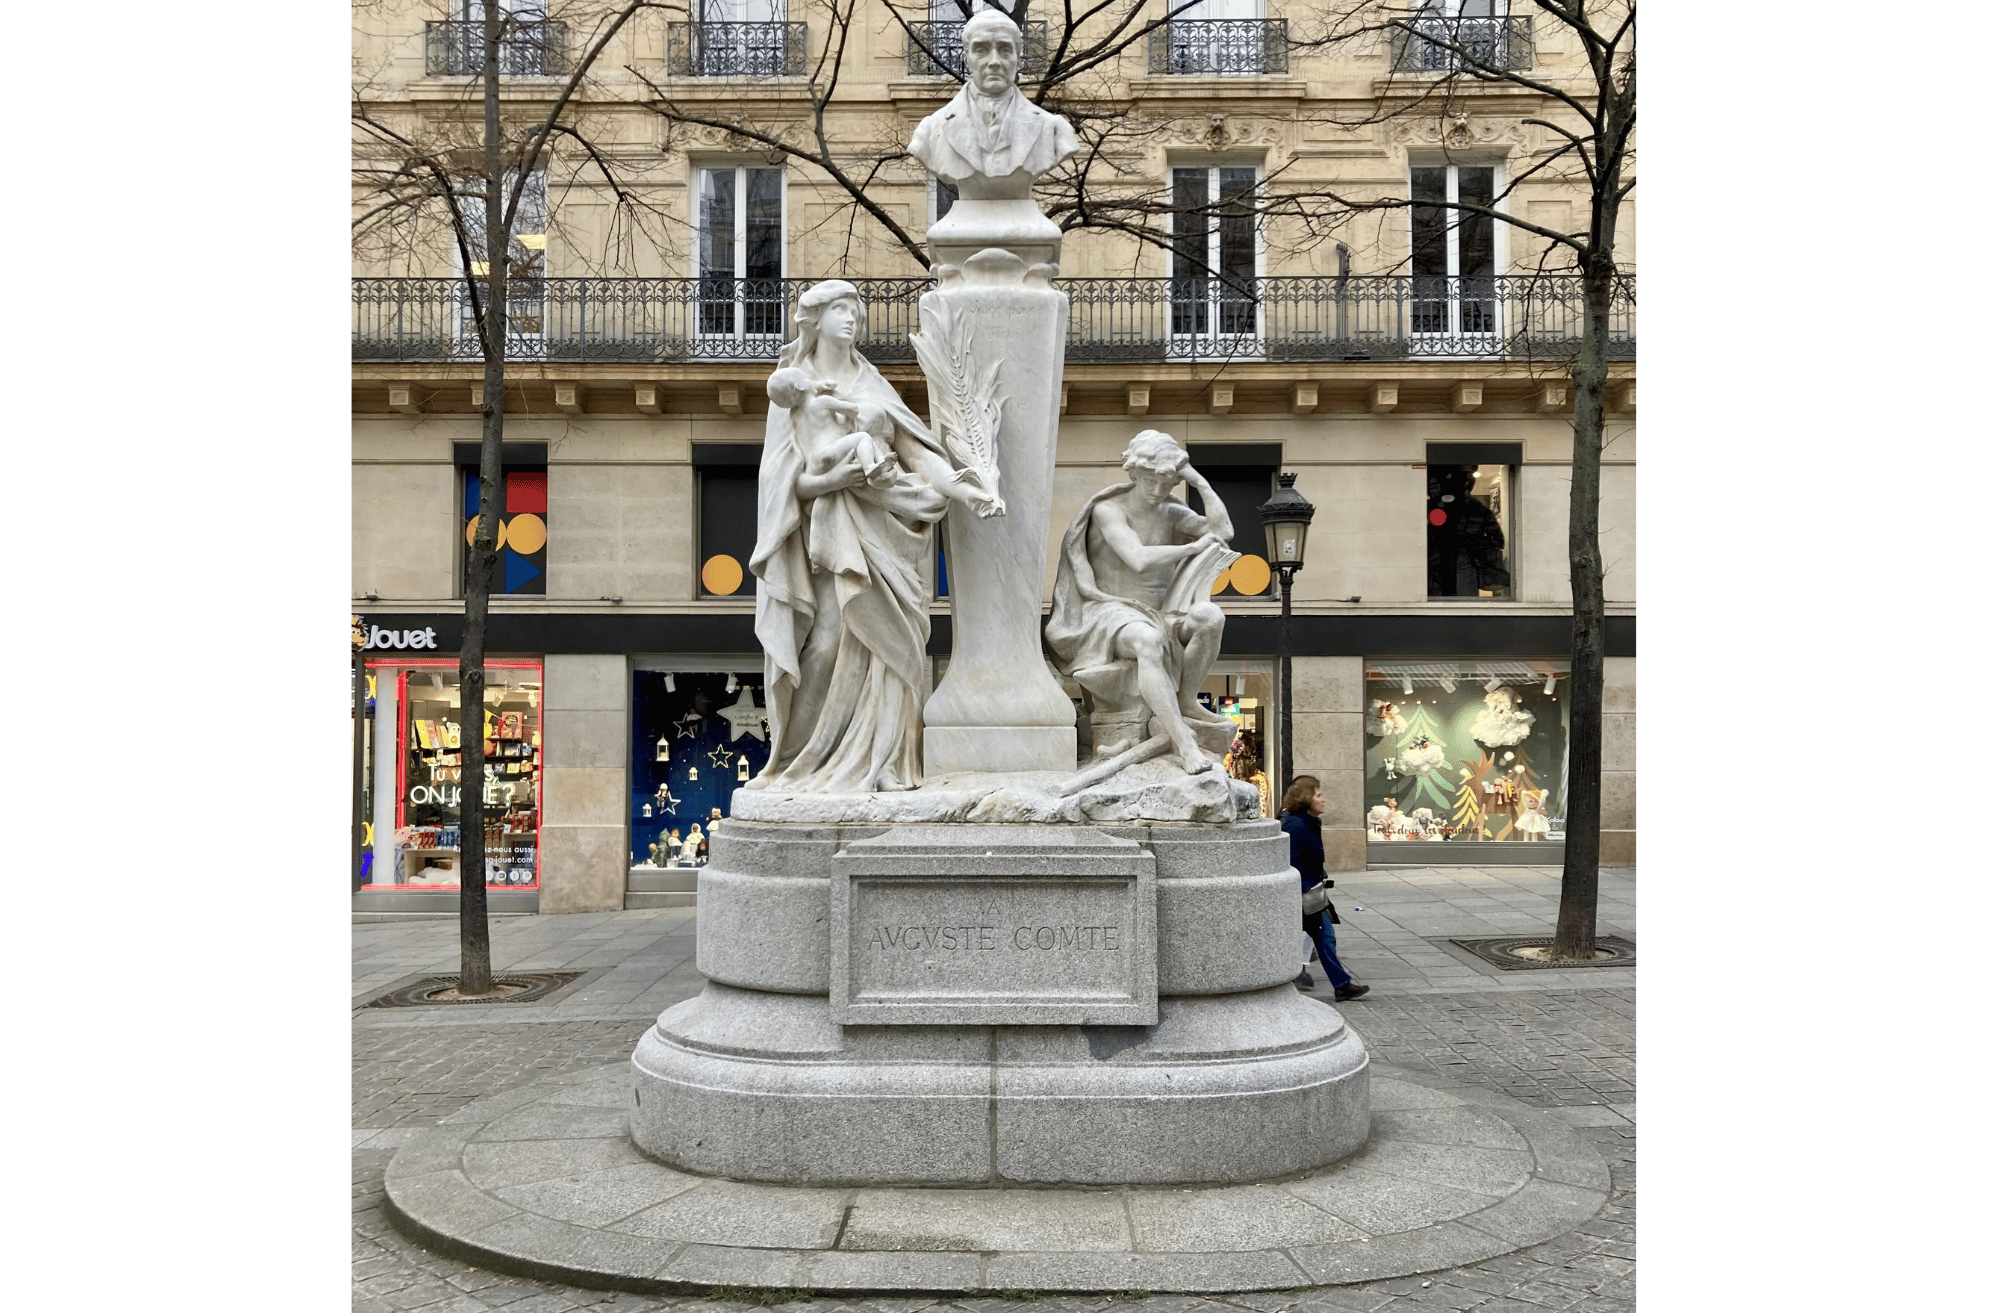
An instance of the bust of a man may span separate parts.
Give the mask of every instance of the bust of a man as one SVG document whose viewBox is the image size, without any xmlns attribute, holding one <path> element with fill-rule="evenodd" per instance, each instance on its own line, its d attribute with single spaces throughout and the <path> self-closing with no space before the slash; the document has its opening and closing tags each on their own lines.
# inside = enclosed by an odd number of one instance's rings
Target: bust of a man
<svg viewBox="0 0 2000 1313">
<path fill-rule="evenodd" d="M 1059 165 L 1079 148 L 1074 131 L 1065 120 L 1030 103 L 1016 85 L 1022 53 L 1022 32 L 1011 20 L 994 10 L 982 10 L 963 25 L 963 48 L 967 82 L 946 106 L 920 122 L 907 149 L 929 172 L 956 185 L 968 179 L 1006 180 L 1023 173 L 1027 182 Z"/>
</svg>

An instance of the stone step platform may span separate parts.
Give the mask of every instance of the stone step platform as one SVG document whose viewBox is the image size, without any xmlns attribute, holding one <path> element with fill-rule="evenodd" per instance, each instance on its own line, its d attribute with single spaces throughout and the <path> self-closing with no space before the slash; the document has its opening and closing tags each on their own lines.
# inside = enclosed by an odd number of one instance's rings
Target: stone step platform
<svg viewBox="0 0 2000 1313">
<path fill-rule="evenodd" d="M 1436 842 L 1415 841 L 1367 842 L 1366 861 L 1369 868 L 1392 866 L 1476 866 L 1480 867 L 1521 865 L 1560 866 L 1564 859 L 1564 845 L 1560 842 L 1496 841 Z"/>
<path fill-rule="evenodd" d="M 689 906 L 695 905 L 699 868 L 635 866 L 630 869 L 623 905 L 625 909 Z"/>
<path fill-rule="evenodd" d="M 697 899 L 695 891 L 644 891 L 628 889 L 623 898 L 623 909 L 628 910 L 673 907 L 691 907 L 696 905 Z"/>
<path fill-rule="evenodd" d="M 1598 1213 L 1609 1195 L 1609 1173 L 1594 1147 L 1556 1119 L 1503 1096 L 1380 1065 L 1373 1068 L 1373 1129 L 1367 1146 L 1332 1167 L 1273 1181 L 1223 1187 L 999 1188 L 798 1187 L 740 1182 L 676 1171 L 640 1154 L 627 1132 L 635 1080 L 631 1066 L 617 1063 L 497 1094 L 470 1105 L 397 1151 L 386 1171 L 387 1212 L 399 1229 L 434 1250 L 496 1270 L 593 1288 L 680 1294 L 719 1286 L 847 1292 L 1204 1292 L 1279 1289 L 1379 1280 L 1476 1262 L 1563 1235 Z"/>
</svg>

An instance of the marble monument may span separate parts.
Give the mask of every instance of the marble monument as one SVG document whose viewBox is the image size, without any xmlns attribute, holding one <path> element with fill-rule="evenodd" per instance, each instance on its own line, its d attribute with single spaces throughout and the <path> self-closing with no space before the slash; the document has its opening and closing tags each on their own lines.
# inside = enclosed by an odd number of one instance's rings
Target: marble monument
<svg viewBox="0 0 2000 1313">
<path fill-rule="evenodd" d="M 1247 1182 L 1309 1171 L 1353 1153 L 1369 1137 L 1368 1054 L 1336 1011 L 1297 992 L 1299 886 L 1285 836 L 1219 763 L 1235 727 L 1195 701 L 1223 633 L 1212 584 L 1235 557 L 1229 513 L 1169 434 L 1139 433 L 1123 459 L 1128 478 L 1090 498 L 1063 536 L 1046 645 L 1089 700 L 1090 744 L 1079 752 L 1078 713 L 1043 653 L 1042 611 L 1068 301 L 1054 286 L 1061 235 L 1032 202 L 1031 183 L 1076 149 L 1072 131 L 1018 92 L 1019 29 L 986 12 L 965 26 L 969 86 L 916 130 L 910 153 L 961 188 L 958 204 L 928 233 L 938 285 L 922 297 L 914 345 L 929 388 L 929 418 L 918 417 L 854 346 L 867 308 L 851 283 L 827 280 L 806 291 L 774 374 L 759 485 L 756 632 L 765 647 L 771 764 L 737 799 L 698 879 L 696 967 L 709 981 L 700 995 L 665 1011 L 635 1049 L 630 1132 L 639 1149 L 671 1167 L 718 1177 L 793 1184 L 1078 1185 Z M 936 523 L 946 531 L 954 637 L 949 672 L 925 698 L 930 594 L 920 568 Z M 1183 481 L 1202 496 L 1204 515 L 1172 496 Z"/>
</svg>

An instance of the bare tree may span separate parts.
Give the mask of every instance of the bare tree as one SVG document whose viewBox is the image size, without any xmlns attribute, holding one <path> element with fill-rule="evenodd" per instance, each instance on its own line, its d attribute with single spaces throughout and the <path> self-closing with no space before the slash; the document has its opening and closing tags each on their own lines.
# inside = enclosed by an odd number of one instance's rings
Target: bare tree
<svg viewBox="0 0 2000 1313">
<path fill-rule="evenodd" d="M 502 495 L 502 445 L 510 280 L 523 263 L 525 248 L 513 240 L 536 172 L 568 152 L 574 168 L 590 168 L 623 208 L 635 213 L 644 209 L 611 159 L 598 148 L 579 109 L 580 89 L 616 36 L 642 10 L 684 12 L 680 6 L 633 0 L 606 7 L 573 9 L 590 27 L 574 60 L 554 42 L 548 13 L 517 10 L 500 0 L 481 0 L 481 23 L 460 25 L 456 52 L 463 71 L 477 74 L 467 93 L 478 96 L 477 128 L 401 121 L 380 108 L 366 79 L 357 82 L 351 116 L 357 132 L 355 240 L 359 251 L 396 241 L 417 249 L 440 241 L 455 253 L 483 364 L 478 523 L 467 559 L 464 584 L 465 617 L 460 650 L 460 993 L 473 997 L 493 993 L 486 892 L 484 707 L 487 625 Z M 503 62 L 526 59 L 538 73 L 569 69 L 567 78 L 526 115 L 502 113 Z"/>
<path fill-rule="evenodd" d="M 1155 137 L 1164 121 L 1155 113 L 1138 111 L 1116 85 L 1121 60 L 1158 38 L 1198 0 L 1172 0 L 1158 11 L 1155 0 L 1064 0 L 1058 16 L 1028 0 L 1004 0 L 991 6 L 1022 25 L 1026 38 L 1023 89 L 1031 101 L 1069 120 L 1081 147 L 1071 160 L 1037 182 L 1037 199 L 1061 229 L 1118 234 L 1131 240 L 1135 259 L 1147 248 L 1171 251 L 1210 274 L 1204 255 L 1175 240 L 1175 219 L 1284 215 L 1304 247 L 1332 235 L 1332 219 L 1347 213 L 1339 199 L 1318 189 L 1271 186 L 1289 171 L 1285 165 L 1271 172 L 1258 192 L 1189 204 L 1161 197 L 1156 180 L 1129 172 L 1121 161 Z M 723 105 L 687 94 L 672 78 L 627 68 L 653 94 L 645 107 L 669 124 L 669 133 L 694 128 L 724 132 L 733 144 L 796 160 L 844 198 L 849 237 L 833 272 L 847 272 L 857 224 L 884 235 L 920 271 L 931 267 L 921 230 L 912 231 L 878 200 L 878 184 L 907 164 L 905 133 L 891 120 L 878 124 L 878 137 L 855 134 L 851 121 L 833 125 L 832 116 L 851 105 L 839 97 L 852 38 L 870 13 L 884 12 L 904 34 L 912 59 L 935 72 L 961 76 L 953 22 L 933 22 L 934 7 L 905 0 L 810 0 L 816 43 L 800 69 L 807 94 L 805 112 L 733 102 Z M 952 0 L 961 18 L 982 7 L 976 0 Z"/>
<path fill-rule="evenodd" d="M 1389 47 L 1393 71 L 1384 91 L 1364 114 L 1328 113 L 1333 120 L 1354 129 L 1398 119 L 1436 118 L 1447 157 L 1466 127 L 1466 98 L 1501 87 L 1533 94 L 1536 111 L 1520 123 L 1547 134 L 1488 200 L 1427 200 L 1457 217 L 1502 223 L 1539 240 L 1542 271 L 1574 273 L 1580 283 L 1582 310 L 1572 360 L 1573 436 L 1568 544 L 1573 609 L 1570 704 L 1570 761 L 1566 840 L 1554 957 L 1586 961 L 1594 952 L 1601 834 L 1603 690 L 1605 647 L 1604 569 L 1600 545 L 1600 486 L 1613 301 L 1634 297 L 1630 274 L 1617 266 L 1616 245 L 1621 208 L 1636 187 L 1636 0 L 1528 0 L 1528 14 L 1490 18 L 1447 18 L 1435 4 L 1400 5 L 1363 0 L 1326 15 L 1321 30 L 1301 43 L 1304 49 Z M 1531 221 L 1507 200 L 1528 184 L 1560 184 L 1587 198 L 1587 221 L 1567 231 Z M 1581 50 L 1579 76 L 1535 72 L 1529 52 L 1536 33 Z M 1353 216 L 1414 207 L 1413 197 L 1335 196 Z"/>
</svg>

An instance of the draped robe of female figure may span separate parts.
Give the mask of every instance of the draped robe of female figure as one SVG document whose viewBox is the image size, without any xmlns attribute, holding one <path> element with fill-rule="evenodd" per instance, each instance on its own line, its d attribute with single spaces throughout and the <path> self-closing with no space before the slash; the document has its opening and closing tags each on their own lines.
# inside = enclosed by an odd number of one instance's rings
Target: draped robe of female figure
<svg viewBox="0 0 2000 1313">
<path fill-rule="evenodd" d="M 920 567 L 931 542 L 927 526 L 943 517 L 948 501 L 922 475 L 905 470 L 883 489 L 862 482 L 802 503 L 796 486 L 819 441 L 838 436 L 846 427 L 807 396 L 788 409 L 772 402 L 759 473 L 759 533 L 749 569 L 758 581 L 755 630 L 765 652 L 767 705 L 772 733 L 771 761 L 749 787 L 839 793 L 915 788 L 922 778 L 919 751 L 930 598 Z M 900 431 L 942 455 L 942 445 L 872 365 L 855 353 L 858 373 L 832 395 L 839 400 L 881 407 Z M 837 628 L 838 648 L 829 672 L 817 687 L 801 687 L 809 676 L 802 658 L 815 633 L 829 641 Z M 780 355 L 779 367 L 814 371 L 796 339 Z"/>
</svg>

